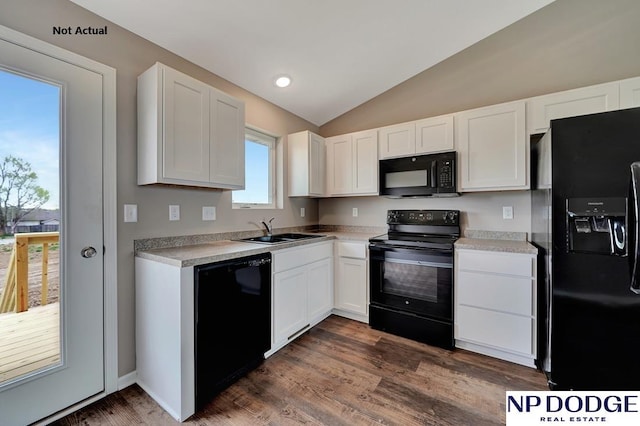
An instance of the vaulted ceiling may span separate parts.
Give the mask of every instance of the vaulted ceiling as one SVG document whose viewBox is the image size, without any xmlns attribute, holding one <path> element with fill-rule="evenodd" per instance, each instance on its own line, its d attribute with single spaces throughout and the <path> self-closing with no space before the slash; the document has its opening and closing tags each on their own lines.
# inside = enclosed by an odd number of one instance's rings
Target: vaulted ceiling
<svg viewBox="0 0 640 426">
<path fill-rule="evenodd" d="M 548 4 L 554 0 L 279 0 L 70 0 L 75 3 L 140 36 L 317 125 L 322 125 Z M 293 80 L 289 87 L 279 88 L 274 83 L 275 77 L 285 74 Z"/>
</svg>

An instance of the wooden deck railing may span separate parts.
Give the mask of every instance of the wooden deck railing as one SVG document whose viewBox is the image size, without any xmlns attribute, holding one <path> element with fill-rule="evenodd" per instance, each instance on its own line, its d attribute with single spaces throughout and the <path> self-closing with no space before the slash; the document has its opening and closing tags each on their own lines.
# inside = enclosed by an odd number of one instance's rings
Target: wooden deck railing
<svg viewBox="0 0 640 426">
<path fill-rule="evenodd" d="M 2 295 L 0 299 L 0 313 L 13 311 L 16 312 L 23 312 L 28 310 L 29 299 L 28 292 L 29 258 L 29 253 L 28 249 L 30 245 L 42 244 L 41 304 L 46 306 L 48 295 L 48 264 L 49 244 L 59 242 L 59 232 L 41 232 L 39 233 L 21 233 L 15 234 L 15 241 L 6 274 Z"/>
</svg>

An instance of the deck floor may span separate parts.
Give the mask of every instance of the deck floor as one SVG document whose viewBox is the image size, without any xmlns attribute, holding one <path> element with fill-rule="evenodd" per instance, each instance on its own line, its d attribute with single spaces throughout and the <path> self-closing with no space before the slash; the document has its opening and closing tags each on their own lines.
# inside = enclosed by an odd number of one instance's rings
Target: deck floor
<svg viewBox="0 0 640 426">
<path fill-rule="evenodd" d="M 25 312 L 0 314 L 0 383 L 56 363 L 60 361 L 60 338 L 59 303 L 52 303 L 47 305 L 31 308 Z"/>
</svg>

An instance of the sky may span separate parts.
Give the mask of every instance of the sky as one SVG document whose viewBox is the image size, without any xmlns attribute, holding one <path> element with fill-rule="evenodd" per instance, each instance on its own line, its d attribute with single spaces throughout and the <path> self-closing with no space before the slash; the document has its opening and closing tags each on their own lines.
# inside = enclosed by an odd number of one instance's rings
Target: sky
<svg viewBox="0 0 640 426">
<path fill-rule="evenodd" d="M 245 141 L 245 189 L 241 190 L 233 191 L 233 202 L 244 203 L 268 203 L 269 201 L 267 196 L 268 192 L 268 162 L 269 148 L 265 145 L 249 141 Z"/>
<path fill-rule="evenodd" d="M 60 119 L 59 115 L 60 95 L 60 87 L 0 70 L 0 161 L 9 155 L 20 158 L 30 163 L 32 170 L 36 172 L 38 179 L 37 184 L 50 192 L 50 201 L 42 208 L 53 209 L 59 208 L 59 147 Z"/>
</svg>

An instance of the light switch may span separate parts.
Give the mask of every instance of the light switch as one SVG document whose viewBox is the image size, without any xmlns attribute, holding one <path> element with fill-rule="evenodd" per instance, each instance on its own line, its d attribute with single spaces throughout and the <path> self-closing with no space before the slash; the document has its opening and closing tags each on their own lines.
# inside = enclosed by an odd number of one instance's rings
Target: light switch
<svg viewBox="0 0 640 426">
<path fill-rule="evenodd" d="M 304 218 L 306 213 L 305 208 L 306 207 L 301 207 L 300 210 L 300 214 L 301 218 Z"/>
<path fill-rule="evenodd" d="M 513 207 L 511 206 L 503 206 L 503 219 L 513 219 Z"/>
<path fill-rule="evenodd" d="M 179 221 L 180 219 L 180 206 L 178 205 L 170 205 L 169 208 L 169 220 L 172 221 Z"/>
<path fill-rule="evenodd" d="M 124 207 L 124 222 L 137 222 L 137 205 L 135 204 L 125 204 Z"/>
<path fill-rule="evenodd" d="M 203 206 L 202 209 L 202 220 L 205 221 L 211 221 L 216 220 L 216 210 L 215 206 Z"/>
<path fill-rule="evenodd" d="M 352 208 L 352 216 L 354 217 L 358 217 L 358 208 Z"/>
</svg>

